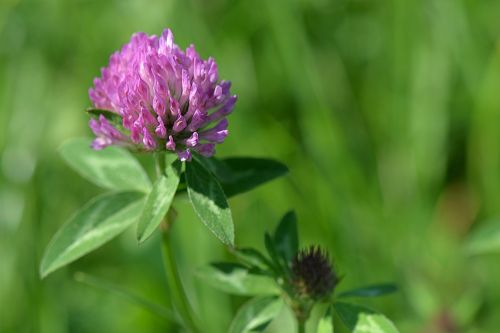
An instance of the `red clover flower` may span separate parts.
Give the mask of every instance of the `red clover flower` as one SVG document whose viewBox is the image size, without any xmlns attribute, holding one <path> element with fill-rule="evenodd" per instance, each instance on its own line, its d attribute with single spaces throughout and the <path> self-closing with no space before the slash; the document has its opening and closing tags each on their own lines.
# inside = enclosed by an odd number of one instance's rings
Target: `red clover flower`
<svg viewBox="0 0 500 333">
<path fill-rule="evenodd" d="M 203 61 L 192 44 L 184 51 L 175 44 L 172 32 L 166 28 L 160 37 L 143 33 L 134 34 L 129 43 L 111 55 L 108 67 L 102 68 L 100 78 L 94 79 L 94 87 L 89 90 L 89 96 L 95 108 L 109 111 L 119 116 L 122 123 L 116 124 L 109 120 L 101 113 L 97 119 L 91 119 L 89 125 L 96 136 L 91 147 L 98 150 L 110 145 L 120 145 L 148 151 L 159 151 L 164 150 L 176 152 L 181 160 L 190 160 L 193 150 L 210 158 L 215 152 L 215 144 L 223 142 L 228 133 L 228 123 L 226 116 L 232 112 L 237 97 L 230 94 L 230 81 L 219 80 L 217 65 L 213 57 Z"/>
</svg>

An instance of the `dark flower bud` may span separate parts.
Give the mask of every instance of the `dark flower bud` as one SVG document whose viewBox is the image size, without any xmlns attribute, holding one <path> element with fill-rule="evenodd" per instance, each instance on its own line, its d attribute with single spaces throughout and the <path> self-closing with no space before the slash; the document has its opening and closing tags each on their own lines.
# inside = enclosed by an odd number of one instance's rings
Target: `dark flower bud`
<svg viewBox="0 0 500 333">
<path fill-rule="evenodd" d="M 337 284 L 339 280 L 330 263 L 328 254 L 319 247 L 312 246 L 304 250 L 299 251 L 293 259 L 291 268 L 292 272 L 292 286 L 297 296 L 301 298 L 309 298 L 315 300 L 326 298 L 330 295 Z"/>
</svg>

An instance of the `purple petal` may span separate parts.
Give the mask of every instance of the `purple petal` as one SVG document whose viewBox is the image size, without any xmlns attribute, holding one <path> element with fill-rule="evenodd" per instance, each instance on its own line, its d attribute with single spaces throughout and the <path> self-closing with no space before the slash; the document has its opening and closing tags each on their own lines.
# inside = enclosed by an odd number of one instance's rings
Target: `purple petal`
<svg viewBox="0 0 500 333">
<path fill-rule="evenodd" d="M 225 138 L 228 134 L 228 130 L 227 129 L 228 123 L 227 119 L 223 119 L 214 127 L 210 129 L 204 131 L 200 133 L 200 138 L 207 141 L 215 143 L 219 143 L 223 142 Z"/>
<path fill-rule="evenodd" d="M 173 98 L 171 96 L 170 99 L 170 109 L 171 113 L 174 117 L 180 114 L 180 109 L 179 102 Z"/>
<path fill-rule="evenodd" d="M 156 114 L 162 117 L 165 115 L 166 110 L 166 106 L 165 99 L 162 98 L 158 96 L 154 96 L 153 101 L 153 108 Z"/>
<path fill-rule="evenodd" d="M 132 126 L 130 137 L 132 141 L 133 142 L 137 144 L 139 143 L 141 138 L 140 139 L 141 130 L 142 132 L 142 127 L 135 126 L 135 123 L 133 127 Z"/>
<path fill-rule="evenodd" d="M 194 148 L 197 152 L 206 157 L 210 157 L 214 155 L 215 151 L 215 144 L 211 143 L 206 143 L 208 144 L 201 144 Z"/>
<path fill-rule="evenodd" d="M 207 115 L 203 113 L 199 110 L 196 110 L 193 115 L 189 124 L 188 129 L 190 131 L 194 131 L 198 129 L 201 125 L 205 123 L 207 119 Z"/>
<path fill-rule="evenodd" d="M 174 45 L 174 39 L 173 34 L 170 29 L 165 29 L 162 33 L 162 34 L 159 40 L 159 47 L 162 52 L 168 53 L 168 50 L 172 49 Z"/>
<path fill-rule="evenodd" d="M 102 137 L 96 137 L 98 138 L 94 139 L 91 145 L 91 148 L 95 150 L 101 150 L 106 147 L 112 144 L 112 142 L 110 139 Z"/>
<path fill-rule="evenodd" d="M 152 150 L 156 148 L 156 143 L 153 138 L 149 132 L 145 127 L 143 130 L 143 143 L 146 148 L 147 149 Z"/>
<path fill-rule="evenodd" d="M 172 136 L 173 135 L 170 135 L 166 144 L 166 149 L 171 151 L 175 151 L 176 145 Z"/>
<path fill-rule="evenodd" d="M 214 94 L 213 92 L 214 97 L 217 97 L 215 98 L 222 96 L 222 87 L 219 85 L 217 85 L 214 90 Z"/>
<path fill-rule="evenodd" d="M 207 141 L 215 143 L 222 143 L 227 136 L 228 134 L 228 130 L 220 130 L 222 131 L 207 133 L 202 133 L 200 134 L 200 138 Z"/>
<path fill-rule="evenodd" d="M 185 149 L 187 150 L 177 152 L 178 156 L 181 161 L 190 161 L 192 156 L 191 157 L 191 153 L 189 149 Z"/>
<path fill-rule="evenodd" d="M 93 118 L 89 120 L 89 126 L 95 135 L 99 135 L 100 133 L 100 126 L 101 128 L 99 121 L 97 121 L 97 120 Z"/>
<path fill-rule="evenodd" d="M 191 137 L 187 138 L 185 142 L 187 146 L 194 147 L 198 144 L 199 140 L 199 137 L 197 132 L 193 132 L 195 133 L 192 133 Z"/>
<path fill-rule="evenodd" d="M 179 114 L 173 126 L 173 131 L 176 133 L 178 133 L 185 129 L 187 125 L 185 118 Z"/>
<path fill-rule="evenodd" d="M 182 94 L 179 102 L 182 106 L 188 99 L 190 94 L 191 83 L 190 85 L 189 78 L 189 74 L 187 70 L 183 69 L 182 72 Z"/>
<path fill-rule="evenodd" d="M 209 115 L 206 122 L 208 123 L 219 120 L 225 117 L 232 112 L 232 111 L 237 100 L 237 96 L 233 94 L 220 109 L 216 111 Z"/>
<path fill-rule="evenodd" d="M 164 123 L 161 117 L 159 116 L 157 119 L 159 124 L 158 125 L 155 130 L 155 133 L 161 138 L 165 138 L 167 133 L 167 131 L 165 127 Z"/>
</svg>

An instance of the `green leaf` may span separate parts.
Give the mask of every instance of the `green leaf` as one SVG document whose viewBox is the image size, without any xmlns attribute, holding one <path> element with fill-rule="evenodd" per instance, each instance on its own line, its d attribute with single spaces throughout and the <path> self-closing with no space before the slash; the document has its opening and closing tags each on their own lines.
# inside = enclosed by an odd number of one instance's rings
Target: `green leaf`
<svg viewBox="0 0 500 333">
<path fill-rule="evenodd" d="M 260 252 L 255 249 L 251 248 L 240 248 L 238 249 L 233 249 L 232 252 L 237 258 L 249 265 L 256 268 L 263 269 L 268 269 L 273 267 L 272 263 Z"/>
<path fill-rule="evenodd" d="M 250 300 L 241 307 L 234 318 L 229 329 L 228 333 L 235 333 L 258 332 L 263 331 L 268 324 L 278 315 L 281 310 L 283 304 L 281 298 L 271 297 L 258 297 Z"/>
<path fill-rule="evenodd" d="M 64 160 L 76 171 L 85 178 L 99 186 L 109 189 L 118 190 L 135 190 L 145 192 L 149 192 L 151 185 L 146 173 L 136 159 L 127 151 L 119 147 L 111 146 L 99 151 L 90 148 L 91 143 L 90 139 L 77 138 L 66 142 L 60 147 L 60 152 Z"/>
<path fill-rule="evenodd" d="M 194 158 L 192 161 L 186 164 L 186 176 L 188 195 L 195 211 L 203 223 L 225 244 L 234 246 L 234 227 L 231 212 L 224 193 L 219 183 L 213 174 L 206 169 Z"/>
<path fill-rule="evenodd" d="M 337 302 L 334 304 L 334 308 L 337 314 L 345 325 L 352 331 L 356 326 L 358 321 L 361 314 L 372 314 L 376 313 L 372 310 L 358 305 L 347 303 L 341 302 Z"/>
<path fill-rule="evenodd" d="M 332 306 L 329 306 L 326 311 L 324 315 L 319 319 L 316 333 L 334 333 L 333 310 L 332 312 Z"/>
<path fill-rule="evenodd" d="M 277 274 L 283 273 L 283 268 L 282 263 L 279 256 L 278 255 L 277 251 L 276 246 L 274 243 L 274 239 L 270 236 L 270 234 L 266 232 L 264 240 L 265 240 L 265 245 L 267 252 L 271 259 L 273 265 L 273 269 L 277 270 Z"/>
<path fill-rule="evenodd" d="M 200 159 L 203 164 L 216 175 L 222 186 L 226 195 L 230 197 L 246 192 L 253 189 L 262 184 L 284 175 L 288 173 L 288 169 L 284 164 L 270 159 L 258 158 L 228 158 L 220 160 L 214 158 L 206 159 L 207 158 Z"/>
<path fill-rule="evenodd" d="M 287 264 L 291 261 L 298 251 L 298 241 L 297 222 L 297 218 L 294 212 L 290 211 L 291 212 L 286 213 L 279 224 L 274 234 L 274 242 L 276 251 L 278 255 L 282 257 Z"/>
<path fill-rule="evenodd" d="M 467 254 L 472 255 L 489 254 L 488 253 L 500 252 L 500 223 L 496 222 L 494 223 L 490 223 L 482 226 L 471 235 L 467 241 L 465 246 L 465 250 Z"/>
<path fill-rule="evenodd" d="M 254 295 L 275 294 L 279 294 L 280 290 L 273 280 L 269 277 L 261 275 L 253 274 L 245 267 L 241 265 L 230 263 L 214 263 L 210 265 L 199 269 L 197 275 L 205 281 L 208 284 L 218 289 L 228 293 L 239 295 Z"/>
<path fill-rule="evenodd" d="M 53 271 L 79 258 L 107 242 L 119 234 L 138 219 L 142 209 L 143 203 L 143 194 L 136 192 L 120 192 L 101 195 L 91 200 L 66 223 L 65 223 L 53 237 L 46 250 L 41 263 L 40 272 L 41 276 L 44 277 Z"/>
<path fill-rule="evenodd" d="M 168 309 L 158 304 L 154 303 L 135 293 L 115 284 L 82 272 L 77 272 L 74 277 L 76 281 L 89 286 L 109 292 L 122 298 L 150 312 L 151 313 L 168 320 L 176 322 L 177 320 L 173 313 Z"/>
<path fill-rule="evenodd" d="M 101 115 L 105 117 L 108 121 L 114 125 L 118 125 L 122 126 L 122 117 L 118 114 L 114 112 L 107 110 L 101 109 L 89 108 L 85 111 L 94 118 L 99 118 Z"/>
<path fill-rule="evenodd" d="M 399 333 L 399 332 L 392 322 L 383 315 L 379 314 L 373 314 L 361 313 L 358 318 L 357 323 L 352 333 Z"/>
<path fill-rule="evenodd" d="M 152 190 L 148 195 L 138 224 L 137 235 L 139 242 L 145 241 L 154 232 L 165 216 L 170 207 L 176 192 L 179 182 L 182 163 L 178 160 L 175 160 L 172 164 L 168 165 L 165 170 L 165 175 L 161 175 L 154 184 Z"/>
<path fill-rule="evenodd" d="M 338 298 L 355 297 L 375 297 L 385 295 L 396 292 L 398 289 L 396 285 L 392 284 L 377 284 L 356 289 L 342 292 L 337 295 Z"/>
</svg>

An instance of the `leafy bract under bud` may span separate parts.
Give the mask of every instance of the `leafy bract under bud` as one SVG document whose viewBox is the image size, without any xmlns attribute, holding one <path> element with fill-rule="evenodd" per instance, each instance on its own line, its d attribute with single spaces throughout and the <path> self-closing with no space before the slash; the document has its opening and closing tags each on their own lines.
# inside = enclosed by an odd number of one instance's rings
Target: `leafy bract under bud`
<svg viewBox="0 0 500 333">
<path fill-rule="evenodd" d="M 291 275 L 292 273 L 292 285 L 297 296 L 301 298 L 309 298 L 314 300 L 318 300 L 326 298 L 330 295 L 337 284 L 339 280 L 331 264 L 327 253 L 317 246 L 310 246 L 309 248 L 299 251 L 292 260 Z"/>
</svg>

